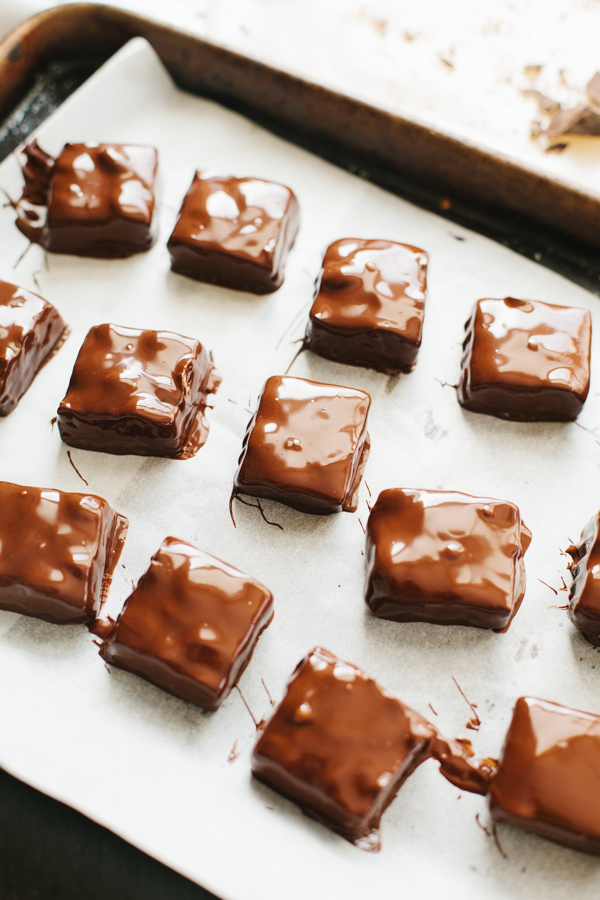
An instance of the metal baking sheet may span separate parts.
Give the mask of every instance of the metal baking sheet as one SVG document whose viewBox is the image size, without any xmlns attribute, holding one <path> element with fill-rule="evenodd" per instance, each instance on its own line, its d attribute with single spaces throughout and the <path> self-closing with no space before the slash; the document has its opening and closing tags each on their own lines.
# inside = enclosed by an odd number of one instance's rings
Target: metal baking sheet
<svg viewBox="0 0 600 900">
<path fill-rule="evenodd" d="M 187 463 L 73 451 L 73 459 L 91 487 L 131 520 L 129 536 L 108 603 L 116 611 L 167 533 L 186 539 L 263 580 L 275 594 L 276 618 L 261 639 L 240 687 L 258 719 L 271 710 L 262 680 L 277 699 L 297 661 L 316 643 L 361 666 L 448 733 L 462 733 L 470 712 L 451 678 L 455 677 L 483 719 L 475 749 L 497 756 L 517 696 L 527 693 L 597 711 L 600 655 L 572 629 L 561 606 L 567 594 L 559 591 L 567 564 L 561 552 L 599 506 L 600 445 L 594 434 L 600 408 L 596 375 L 579 424 L 512 424 L 462 412 L 454 397 L 464 322 L 478 297 L 511 295 L 588 308 L 600 329 L 598 300 L 583 289 L 481 236 L 424 211 L 287 143 L 232 112 L 177 90 L 148 44 L 138 38 L 121 50 L 39 128 L 39 141 L 52 153 L 68 140 L 142 141 L 159 147 L 163 183 L 159 242 L 148 254 L 117 262 L 44 255 L 36 246 L 13 268 L 27 244 L 15 228 L 10 207 L 0 210 L 0 277 L 36 290 L 36 281 L 74 329 L 70 338 L 0 428 L 0 478 L 75 491 L 84 488 L 50 422 L 63 395 L 79 346 L 89 326 L 103 322 L 172 330 L 198 337 L 210 347 L 225 378 L 216 398 L 208 444 Z M 474 820 L 488 821 L 484 799 L 459 793 L 428 762 L 411 777 L 382 819 L 382 852 L 365 854 L 302 815 L 296 807 L 251 779 L 248 761 L 255 729 L 237 691 L 211 716 L 122 671 L 107 672 L 87 631 L 1 613 L 0 623 L 0 766 L 86 814 L 227 900 L 299 900 L 309 895 L 344 900 L 482 896 L 495 900 L 599 896 L 599 860 L 508 828 L 498 829 L 506 860 Z M 357 514 L 314 518 L 265 501 L 266 512 L 284 531 L 268 526 L 256 511 L 237 505 L 235 530 L 227 506 L 244 429 L 266 376 L 286 370 L 302 334 L 323 252 L 329 242 L 343 236 L 382 237 L 422 246 L 431 256 L 424 339 L 415 373 L 395 379 L 302 354 L 291 374 L 367 389 L 373 398 L 370 426 L 372 449 Z M 383 622 L 369 617 L 362 602 L 364 532 L 369 494 L 394 486 L 452 489 L 516 501 L 535 538 L 525 560 L 529 585 L 523 606 L 506 636 L 472 629 Z M 196 168 L 270 178 L 291 185 L 301 201 L 301 228 L 281 290 L 265 298 L 196 283 L 171 274 L 165 244 L 179 204 Z M 13 156 L 0 165 L 0 185 L 17 197 L 22 179 Z M 227 761 L 235 743 L 240 756 Z"/>
</svg>

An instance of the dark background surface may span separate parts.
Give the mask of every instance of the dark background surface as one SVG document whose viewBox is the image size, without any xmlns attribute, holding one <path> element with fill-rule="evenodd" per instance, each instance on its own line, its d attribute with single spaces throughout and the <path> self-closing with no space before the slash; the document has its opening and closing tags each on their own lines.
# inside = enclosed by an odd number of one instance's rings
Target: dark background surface
<svg viewBox="0 0 600 900">
<path fill-rule="evenodd" d="M 212 895 L 130 845 L 112 833 L 70 808 L 42 794 L 0 770 L 0 900 L 122 900 L 215 900 Z M 109 783 L 101 789 L 111 790 Z"/>
</svg>

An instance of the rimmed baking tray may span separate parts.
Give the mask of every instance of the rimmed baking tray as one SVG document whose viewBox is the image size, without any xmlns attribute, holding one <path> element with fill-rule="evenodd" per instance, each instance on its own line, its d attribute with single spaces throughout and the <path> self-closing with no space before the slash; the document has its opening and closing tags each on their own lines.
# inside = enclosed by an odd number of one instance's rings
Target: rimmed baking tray
<svg viewBox="0 0 600 900">
<path fill-rule="evenodd" d="M 0 119 L 6 122 L 0 133 L 0 159 L 17 146 L 31 130 L 113 53 L 135 35 L 148 39 L 179 87 L 237 110 L 277 134 L 426 208 L 488 236 L 576 281 L 595 293 L 600 293 L 600 264 L 596 255 L 600 244 L 600 194 L 586 190 L 416 120 L 399 116 L 271 67 L 193 35 L 118 8 L 84 3 L 52 8 L 24 22 L 0 44 Z"/>
</svg>

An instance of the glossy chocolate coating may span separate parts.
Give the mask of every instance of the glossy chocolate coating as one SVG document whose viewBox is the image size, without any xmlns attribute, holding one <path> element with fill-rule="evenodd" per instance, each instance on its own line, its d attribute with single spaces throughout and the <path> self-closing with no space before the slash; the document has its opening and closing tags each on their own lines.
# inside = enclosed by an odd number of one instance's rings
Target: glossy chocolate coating
<svg viewBox="0 0 600 900">
<path fill-rule="evenodd" d="M 433 758 L 440 762 L 441 774 L 462 790 L 486 794 L 495 769 L 495 760 L 475 758 L 469 741 L 444 738 L 425 718 L 381 688 L 375 680 L 357 668 L 318 646 L 300 662 L 287 686 L 286 694 L 258 739 L 252 755 L 252 773 L 260 780 L 300 806 L 304 812 L 363 849 L 379 850 L 379 827 L 381 816 L 411 773 L 425 760 Z"/>
<path fill-rule="evenodd" d="M 342 511 L 354 512 L 357 508 L 359 488 L 370 447 L 367 420 L 371 399 L 367 393 L 356 389 L 325 384 L 288 376 L 273 376 L 267 380 L 259 400 L 258 408 L 248 425 L 234 483 L 234 495 L 242 493 L 276 500 L 301 511 L 316 514 L 327 514 Z"/>
<path fill-rule="evenodd" d="M 116 622 L 101 646 L 100 654 L 108 662 L 138 675 L 174 695 L 209 710 L 216 710 L 235 684 L 248 664 L 261 633 L 269 624 L 273 616 L 273 599 L 270 591 L 256 580 L 186 542 L 168 536 L 152 559 L 150 567 L 126 602 Z"/>
<path fill-rule="evenodd" d="M 54 161 L 34 143 L 25 148 L 27 162 L 24 168 L 25 186 L 22 200 L 47 208 L 45 222 L 21 202 L 18 207 L 17 227 L 26 237 L 53 252 L 100 258 L 121 258 L 148 250 L 155 241 L 156 231 L 154 219 L 157 152 L 151 147 L 89 142 L 66 145 Z"/>
<path fill-rule="evenodd" d="M 323 649 L 317 647 L 301 662 L 288 685 L 286 694 L 256 744 L 252 758 L 253 775 L 299 805 L 304 812 L 365 849 L 379 850 L 379 825 L 381 816 L 406 779 L 429 754 L 429 745 L 436 731 L 423 717 L 387 693 L 368 675 Z"/>
<path fill-rule="evenodd" d="M 91 622 L 97 617 L 109 589 L 113 572 L 122 551 L 128 524 L 127 519 L 115 512 L 105 500 L 94 495 L 28 487 L 0 481 L 0 608 L 58 624 L 71 624 Z"/>
<path fill-rule="evenodd" d="M 73 447 L 111 453 L 186 459 L 194 455 L 206 441 L 209 427 L 205 415 L 207 394 L 217 390 L 221 379 L 213 364 L 212 356 L 198 340 L 167 332 L 133 329 L 103 323 L 90 330 L 79 352 L 66 395 L 58 408 L 58 423 L 62 440 Z"/>
<path fill-rule="evenodd" d="M 586 525 L 577 544 L 568 548 L 566 552 L 572 557 L 572 562 L 569 566 L 573 580 L 569 597 L 568 615 L 571 621 L 582 633 L 589 642 L 596 646 L 600 646 L 600 514 L 596 514 Z"/>
<path fill-rule="evenodd" d="M 506 298 L 479 300 L 467 325 L 461 375 L 458 391 L 459 402 L 465 409 L 506 419 L 529 421 L 571 421 L 578 415 L 589 391 L 591 328 L 590 312 L 581 309 L 551 305 L 542 302 Z"/>
<path fill-rule="evenodd" d="M 54 354 L 62 344 L 68 333 L 67 327 L 56 309 L 48 302 L 39 296 L 13 284 L 0 281 L 0 416 L 8 415 L 16 406 L 23 394 L 27 391 L 39 370 Z"/>
<path fill-rule="evenodd" d="M 384 240 L 342 239 L 330 245 L 324 258 L 316 295 L 310 314 L 304 347 L 328 359 L 392 374 L 412 371 L 421 342 L 426 290 L 427 253 L 416 247 Z"/>
<path fill-rule="evenodd" d="M 197 280 L 257 294 L 271 293 L 279 288 L 283 281 L 286 258 L 294 243 L 298 228 L 299 210 L 297 199 L 290 189 L 282 185 L 254 178 L 206 177 L 197 172 L 183 202 L 177 222 L 168 243 L 173 271 Z"/>
<path fill-rule="evenodd" d="M 532 536 L 521 520 L 519 510 L 513 503 L 452 492 L 403 489 L 390 489 L 380 493 L 367 522 L 365 600 L 372 613 L 378 617 L 400 622 L 423 621 L 446 625 L 468 625 L 500 631 L 506 630 L 521 604 L 525 591 L 525 572 L 523 558 Z"/>
<path fill-rule="evenodd" d="M 490 812 L 494 821 L 510 824 L 579 850 L 600 854 L 600 717 L 534 698 L 522 697 L 517 701 L 496 775 L 492 780 L 489 795 Z"/>
</svg>

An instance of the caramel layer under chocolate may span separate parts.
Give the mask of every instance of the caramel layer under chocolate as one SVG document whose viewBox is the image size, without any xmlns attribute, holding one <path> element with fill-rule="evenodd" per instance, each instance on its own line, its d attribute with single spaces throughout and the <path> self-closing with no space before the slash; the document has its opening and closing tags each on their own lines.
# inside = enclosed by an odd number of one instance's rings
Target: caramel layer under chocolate
<svg viewBox="0 0 600 900">
<path fill-rule="evenodd" d="M 272 499 L 304 512 L 326 514 L 342 511 L 354 512 L 357 508 L 359 487 L 370 447 L 367 420 L 371 399 L 367 393 L 356 389 L 320 383 L 288 376 L 273 376 L 267 380 L 259 400 L 258 408 L 248 426 L 234 482 L 234 495 L 245 494 Z"/>
<path fill-rule="evenodd" d="M 26 163 L 23 170 L 25 185 L 22 199 L 17 208 L 17 227 L 30 240 L 53 252 L 100 258 L 120 258 L 148 250 L 156 240 L 155 187 L 158 160 L 157 151 L 152 147 L 91 142 L 66 144 L 56 159 L 43 152 L 34 141 L 25 147 Z"/>
<path fill-rule="evenodd" d="M 211 711 L 217 709 L 236 683 L 248 664 L 260 635 L 273 619 L 273 598 L 271 592 L 255 579 L 184 541 L 168 536 L 152 559 L 150 567 L 127 600 L 114 626 L 107 630 L 99 653 L 107 662 L 134 673 L 174 695 Z"/>
<path fill-rule="evenodd" d="M 207 440 L 209 426 L 205 414 L 208 393 L 218 390 L 221 378 L 213 363 L 211 354 L 198 340 L 173 333 L 136 329 L 104 324 L 90 329 L 77 358 L 66 395 L 58 409 L 58 424 L 62 440 L 73 447 L 116 454 L 131 454 L 179 459 L 187 459 L 194 455 Z"/>
<path fill-rule="evenodd" d="M 298 228 L 299 214 L 298 202 L 293 192 L 283 185 L 255 178 L 207 177 L 197 172 L 183 202 L 177 222 L 168 243 L 173 271 L 197 280 L 257 294 L 265 294 L 277 290 L 283 282 L 286 258 L 294 243 Z"/>
<path fill-rule="evenodd" d="M 68 333 L 68 329 L 58 312 L 49 302 L 36 294 L 10 283 L 0 281 L 0 416 L 8 415 L 16 406 L 33 381 L 37 373 L 62 345 Z"/>
<path fill-rule="evenodd" d="M 596 514 L 586 525 L 577 544 L 569 547 L 566 552 L 571 556 L 572 561 L 569 567 L 573 580 L 570 590 L 568 612 L 570 620 L 589 642 L 596 646 L 600 646 L 600 514 Z"/>
<path fill-rule="evenodd" d="M 331 360 L 393 374 L 412 371 L 421 342 L 426 292 L 427 253 L 419 248 L 386 240 L 369 240 L 349 238 L 336 241 L 330 245 L 325 255 L 314 302 L 310 314 L 304 347 Z"/>
<path fill-rule="evenodd" d="M 371 511 L 367 525 L 366 549 L 367 569 L 365 600 L 372 613 L 378 617 L 400 622 L 422 621 L 446 625 L 468 625 L 500 631 L 506 630 L 519 608 L 525 593 L 525 572 L 523 558 L 531 540 L 531 534 L 521 520 L 519 509 L 512 503 L 453 492 L 404 489 L 389 489 L 381 493 Z"/>
<path fill-rule="evenodd" d="M 529 697 L 521 697 L 516 704 L 497 772 L 490 785 L 489 804 L 492 820 L 516 826 L 579 850 L 600 854 L 600 717 L 546 701 Z"/>
<path fill-rule="evenodd" d="M 542 302 L 507 298 L 501 300 L 488 298 L 478 302 L 470 319 L 467 323 L 461 376 L 458 388 L 458 401 L 465 409 L 506 419 L 529 421 L 569 421 L 576 418 L 588 396 L 590 372 L 591 319 L 588 310 L 551 305 Z"/>
<path fill-rule="evenodd" d="M 468 741 L 447 740 L 421 715 L 388 693 L 371 676 L 318 646 L 301 661 L 288 684 L 285 695 L 256 743 L 252 757 L 252 771 L 255 777 L 300 806 L 304 812 L 363 849 L 374 851 L 380 847 L 379 828 L 381 816 L 411 773 L 428 758 L 439 760 L 441 773 L 460 789 L 486 794 L 496 761 L 476 759 Z"/>
<path fill-rule="evenodd" d="M 91 623 L 97 616 L 108 593 L 114 569 L 120 556 L 128 527 L 127 519 L 115 512 L 105 500 L 92 494 L 73 493 L 0 482 L 0 609 L 35 617 L 57 624 Z"/>
</svg>

